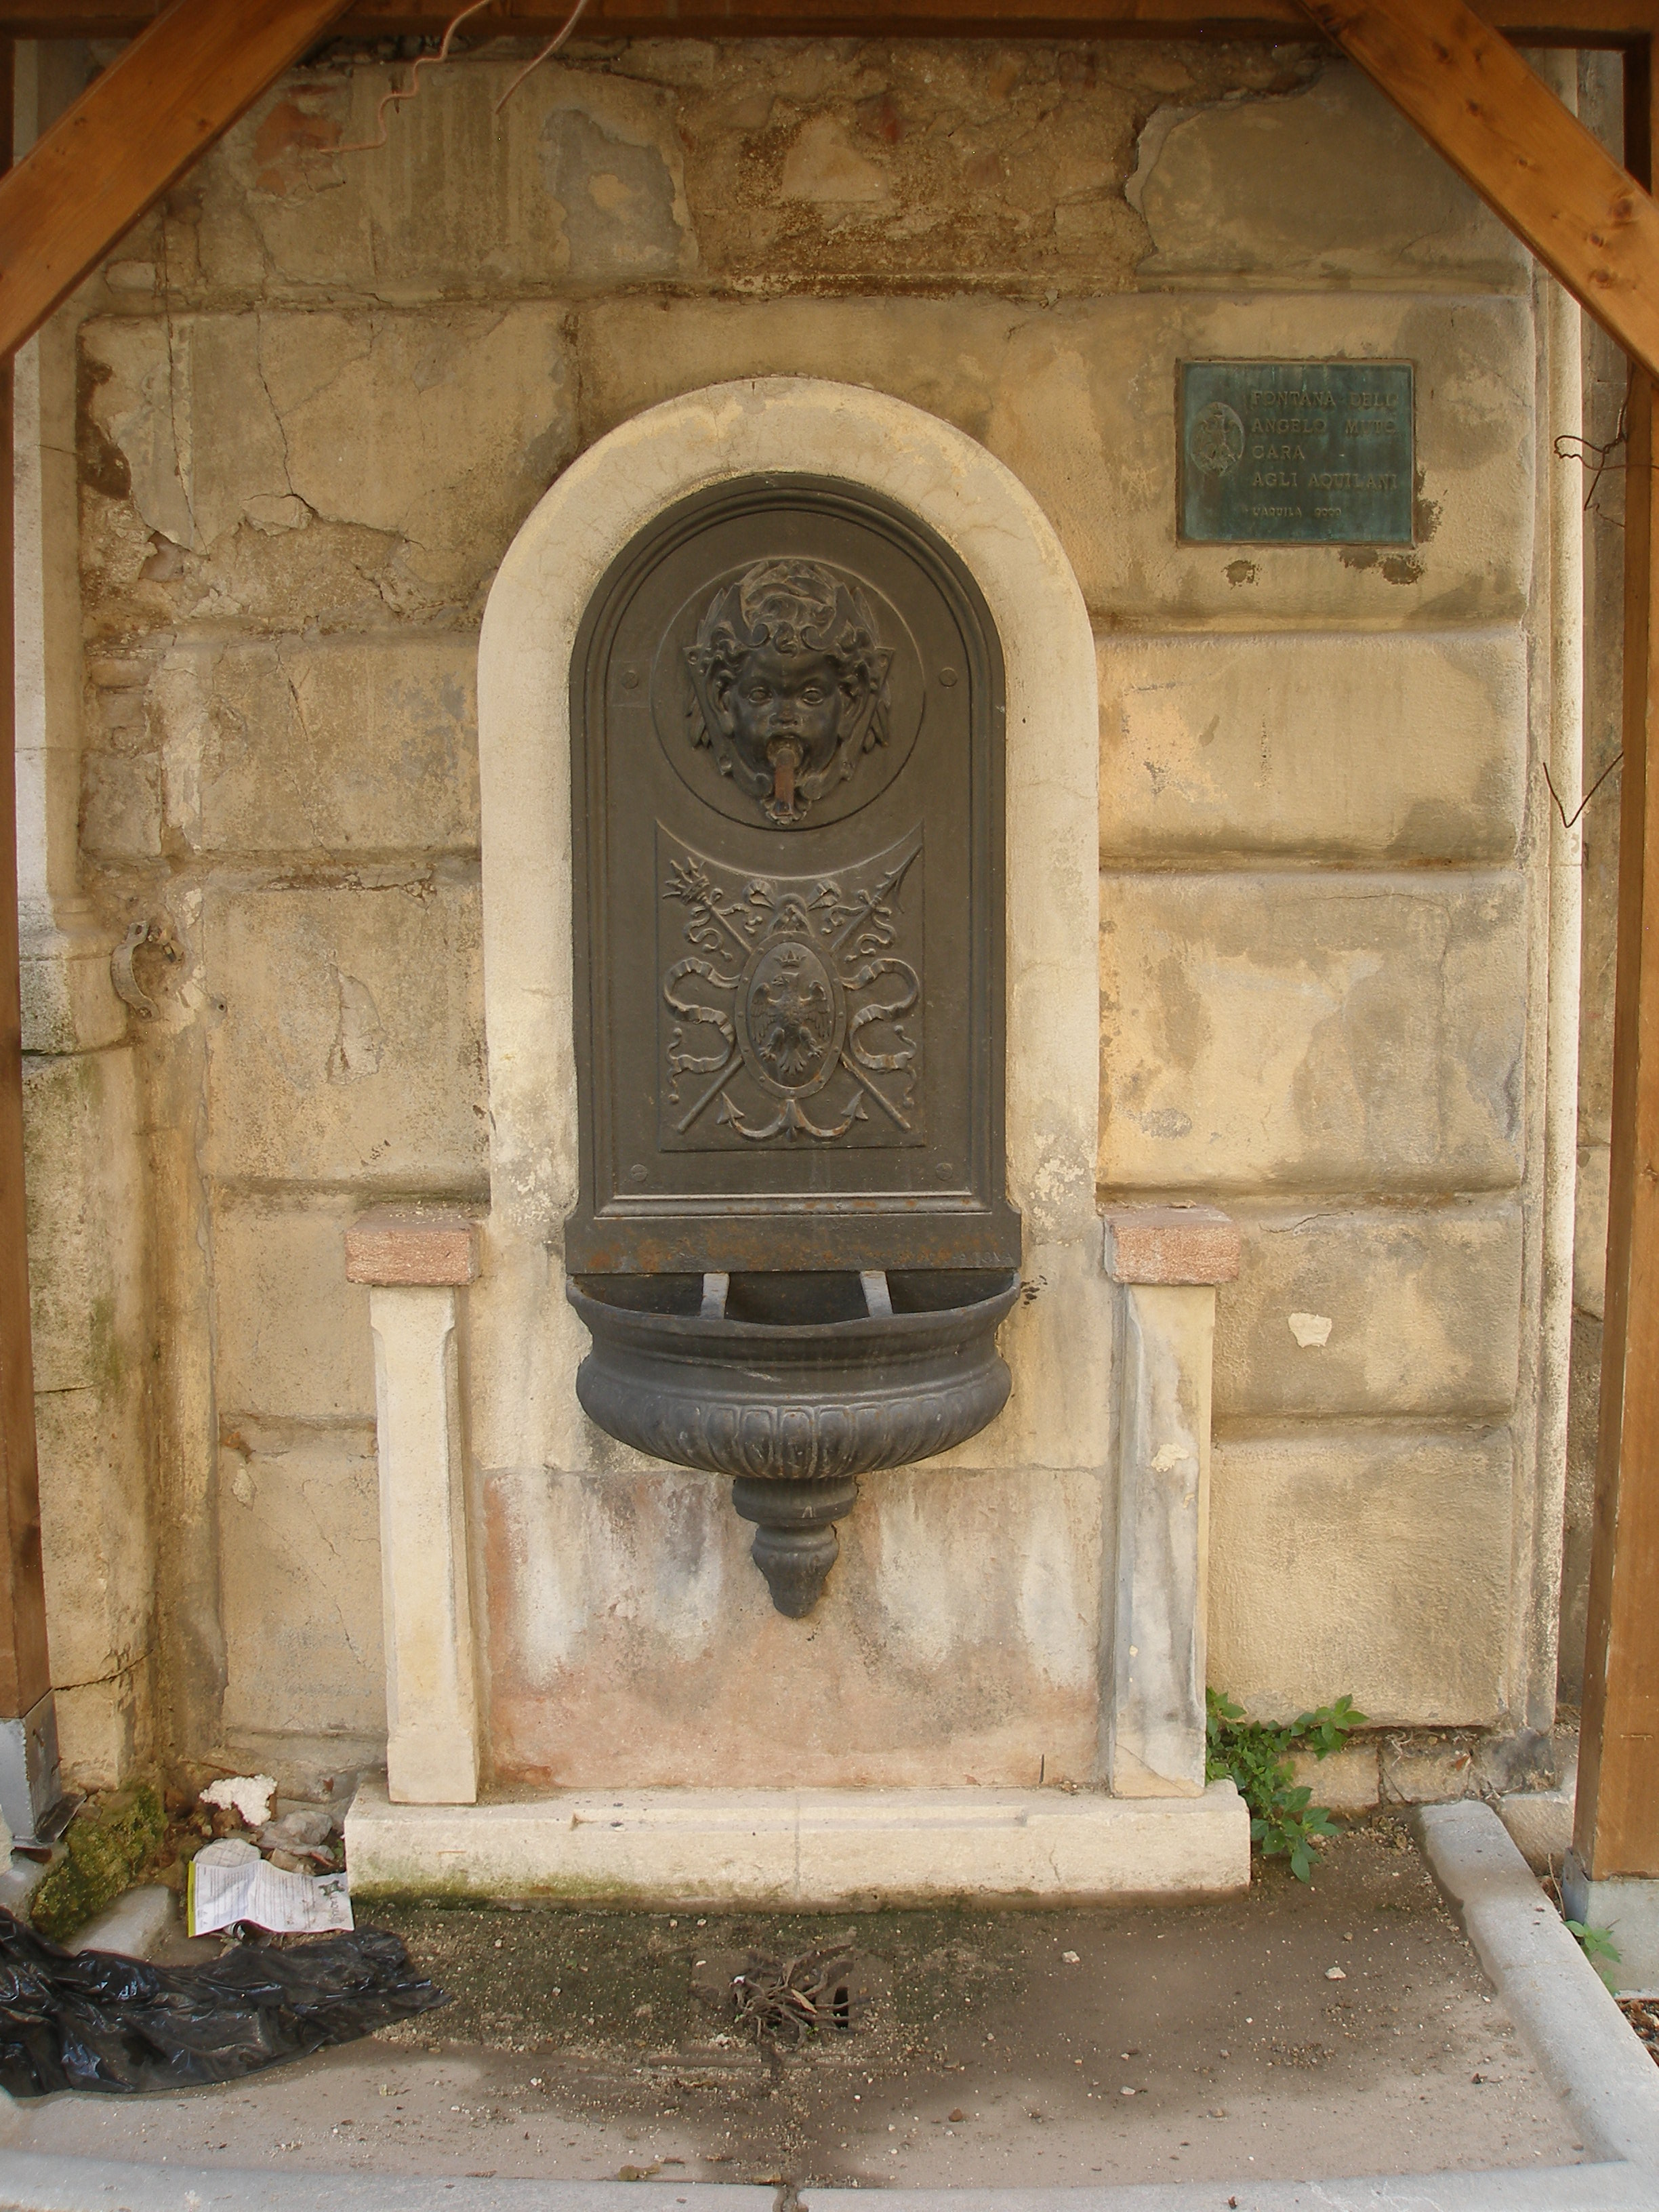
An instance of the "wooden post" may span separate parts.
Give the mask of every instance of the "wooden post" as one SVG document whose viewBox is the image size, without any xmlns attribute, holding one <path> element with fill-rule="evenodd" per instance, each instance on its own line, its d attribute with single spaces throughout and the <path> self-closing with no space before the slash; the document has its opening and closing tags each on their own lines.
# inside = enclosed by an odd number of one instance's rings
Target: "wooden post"
<svg viewBox="0 0 1659 2212">
<path fill-rule="evenodd" d="M 1589 1882 L 1628 1876 L 1659 1877 L 1659 623 L 1655 606 L 1659 584 L 1659 396 L 1649 378 L 1638 374 L 1632 389 L 1626 485 L 1624 725 L 1608 1252 L 1601 1401 L 1574 1856 Z M 1653 137 L 1652 71 L 1647 53 L 1631 57 L 1626 159 L 1640 175 L 1648 169 Z"/>
<path fill-rule="evenodd" d="M 0 1544 L 0 1725 L 22 1721 L 50 1690 L 39 1506 L 25 1203 L 14 728 L 13 360 L 0 356 L 0 726 L 3 726 L 3 774 L 0 775 L 0 1510 L 5 1517 Z M 9 165 L 12 148 L 13 41 L 0 40 L 0 165 Z"/>
</svg>

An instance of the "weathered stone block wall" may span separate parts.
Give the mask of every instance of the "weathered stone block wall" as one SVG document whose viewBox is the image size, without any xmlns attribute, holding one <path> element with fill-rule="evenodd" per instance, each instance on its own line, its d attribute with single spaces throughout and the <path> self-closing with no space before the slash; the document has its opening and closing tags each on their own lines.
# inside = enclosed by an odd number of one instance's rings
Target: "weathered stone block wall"
<svg viewBox="0 0 1659 2212">
<path fill-rule="evenodd" d="M 118 1046 L 91 1050 L 31 1051 L 25 1060 L 24 1091 L 37 1440 L 42 1484 L 42 1536 L 50 1653 L 65 1779 L 80 1787 L 109 1785 L 153 1753 L 155 1623 L 149 1575 L 154 1510 L 149 1416 L 149 1204 L 138 1135 L 142 1117 L 136 1054 Z"/>
<path fill-rule="evenodd" d="M 160 1374 L 164 1619 L 177 1749 L 225 1749 L 312 1774 L 372 1759 L 384 1728 L 366 1299 L 343 1281 L 342 1224 L 365 1201 L 422 1193 L 486 1199 L 472 661 L 483 593 L 518 523 L 574 453 L 644 405 L 722 378 L 804 373 L 878 386 L 965 428 L 1015 470 L 1056 526 L 1097 629 L 1103 775 L 1102 1196 L 1218 1197 L 1245 1226 L 1244 1274 L 1218 1303 L 1212 1672 L 1263 1712 L 1349 1692 L 1382 1723 L 1496 1724 L 1526 1705 L 1535 1635 L 1526 1614 L 1536 1118 L 1529 1048 L 1537 929 L 1528 690 L 1536 484 L 1532 278 L 1510 237 L 1353 75 L 1304 49 L 808 42 L 589 46 L 540 70 L 491 118 L 517 61 L 495 52 L 430 74 L 380 151 L 356 154 L 392 71 L 345 52 L 290 76 L 130 238 L 79 303 L 85 676 L 82 858 L 108 917 L 164 919 L 183 957 L 154 980 L 168 1010 L 143 1042 L 159 1170 L 149 1232 L 175 1339 Z M 1419 544 L 1410 551 L 1190 547 L 1176 540 L 1173 393 L 1180 359 L 1352 355 L 1418 364 Z M 622 1476 L 480 1499 L 498 1753 L 507 1771 L 538 1768 L 536 1708 L 578 1640 L 592 1669 L 641 1606 L 655 1607 L 666 1674 L 584 1717 L 596 1743 L 669 1696 L 676 1640 L 702 1649 L 744 1533 L 696 1480 Z M 1071 1556 L 1065 1471 L 1042 1499 L 913 1474 L 918 1538 L 1005 1562 L 959 1694 L 1001 1775 L 1061 1732 L 1067 1771 L 1086 1765 L 1075 1673 L 1096 1647 L 1098 1564 Z M 893 1714 L 845 1684 L 839 1721 L 890 1779 L 908 1771 Z M 923 1672 L 951 1664 L 951 1630 L 902 1604 L 879 1626 Z M 1036 1619 L 1059 1656 L 1052 1681 L 1012 1679 L 996 1653 Z"/>
<path fill-rule="evenodd" d="M 81 747 L 81 614 L 75 447 L 76 310 L 70 307 L 18 352 L 13 411 L 15 766 L 26 1166 L 42 1556 L 49 1629 L 48 1650 L 63 1777 L 72 1789 L 106 1787 L 152 1756 L 155 1742 L 154 1285 L 149 1267 L 149 1197 L 143 1135 L 144 1079 L 112 971 L 109 936 L 83 893 L 76 821 Z M 19 45 L 13 118 L 20 149 L 76 95 L 85 78 L 86 54 L 72 42 L 55 49 Z"/>
</svg>

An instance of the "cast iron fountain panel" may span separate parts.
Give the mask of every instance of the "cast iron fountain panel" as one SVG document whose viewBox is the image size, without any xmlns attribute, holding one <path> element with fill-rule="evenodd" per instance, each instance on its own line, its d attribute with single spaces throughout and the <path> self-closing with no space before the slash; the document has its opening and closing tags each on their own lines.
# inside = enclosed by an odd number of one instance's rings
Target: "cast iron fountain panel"
<svg viewBox="0 0 1659 2212">
<path fill-rule="evenodd" d="M 778 477 L 723 485 L 665 512 L 616 562 L 589 605 L 572 659 L 572 759 L 580 1192 L 564 1237 L 572 1300 L 595 1338 L 577 1390 L 599 1425 L 660 1458 L 730 1473 L 780 1609 L 807 1611 L 836 1552 L 832 1521 L 853 1504 L 859 1474 L 945 1450 L 993 1419 L 1010 1387 L 994 1334 L 1012 1298 L 1021 1224 L 1003 1189 L 1002 665 L 994 623 L 963 562 L 917 520 L 868 490 L 828 480 Z"/>
</svg>

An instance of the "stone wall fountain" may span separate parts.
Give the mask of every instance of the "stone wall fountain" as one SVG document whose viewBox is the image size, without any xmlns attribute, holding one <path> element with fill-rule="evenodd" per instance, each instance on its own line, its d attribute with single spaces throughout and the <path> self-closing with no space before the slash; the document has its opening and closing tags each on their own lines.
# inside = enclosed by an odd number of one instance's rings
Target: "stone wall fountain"
<svg viewBox="0 0 1659 2212">
<path fill-rule="evenodd" d="M 565 1229 L 568 1297 L 593 1339 L 576 1380 L 580 1403 L 602 1429 L 663 1461 L 728 1474 L 778 1610 L 799 1617 L 817 1602 L 862 1474 L 925 1459 L 971 1437 L 1001 1411 L 1011 1385 L 995 1334 L 1015 1299 L 1021 1223 L 1004 1194 L 1003 674 L 996 630 L 965 568 L 925 526 L 867 489 L 820 478 L 777 477 L 728 483 L 667 510 L 613 562 L 580 627 L 571 674 L 580 1201 Z"/>
<path fill-rule="evenodd" d="M 488 1216 L 430 1205 L 352 1225 L 347 1265 L 368 1293 L 376 1353 L 388 1778 L 361 1786 L 349 1822 L 355 1890 L 812 1910 L 961 1898 L 1079 1899 L 1236 1889 L 1248 1879 L 1249 1816 L 1230 1784 L 1205 1782 L 1206 1571 L 1213 1287 L 1238 1269 L 1237 1231 L 1203 1206 L 1097 1210 L 1101 1020 L 1099 665 L 1086 605 L 1055 531 L 1011 470 L 958 429 L 872 389 L 794 375 L 706 386 L 617 424 L 559 477 L 505 555 L 483 624 L 478 690 L 490 1183 Z M 718 1487 L 684 1467 L 726 1474 L 777 1610 L 743 1558 Z"/>
</svg>

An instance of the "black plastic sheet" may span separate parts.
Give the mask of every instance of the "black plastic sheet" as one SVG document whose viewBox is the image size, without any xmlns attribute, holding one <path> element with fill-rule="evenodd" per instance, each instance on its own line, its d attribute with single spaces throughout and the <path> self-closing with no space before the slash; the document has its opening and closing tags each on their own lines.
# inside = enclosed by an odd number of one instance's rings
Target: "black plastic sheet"
<svg viewBox="0 0 1659 2212">
<path fill-rule="evenodd" d="M 237 1945 L 208 1965 L 167 1968 L 104 1952 L 67 1953 L 0 1910 L 0 2084 L 15 2098 L 27 2098 L 66 2089 L 137 2093 L 222 2083 L 325 2046 L 342 2044 L 447 2002 L 446 1995 L 414 1972 L 401 1940 L 388 1932 L 368 1929 L 280 1948 L 271 1945 Z"/>
</svg>

